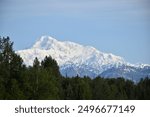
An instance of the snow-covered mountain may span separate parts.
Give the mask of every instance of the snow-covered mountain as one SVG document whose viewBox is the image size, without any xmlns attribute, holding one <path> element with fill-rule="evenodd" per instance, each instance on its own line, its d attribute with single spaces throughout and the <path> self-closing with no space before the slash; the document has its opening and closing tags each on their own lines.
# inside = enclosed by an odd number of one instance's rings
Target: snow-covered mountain
<svg viewBox="0 0 150 117">
<path fill-rule="evenodd" d="M 26 65 L 32 65 L 35 58 L 36 56 L 40 61 L 42 60 L 47 56 L 52 56 L 52 58 L 56 60 L 60 68 L 60 72 L 65 76 L 70 76 L 70 77 L 78 75 L 81 76 L 89 76 L 93 78 L 99 75 L 106 77 L 116 77 L 114 76 L 121 77 L 123 76 L 130 79 L 136 78 L 139 79 L 137 73 L 135 76 L 134 78 L 134 74 L 130 72 L 133 71 L 133 67 L 135 71 L 139 69 L 143 69 L 147 68 L 148 69 L 146 73 L 141 73 L 142 71 L 139 72 L 144 75 L 139 75 L 139 77 L 144 77 L 150 75 L 150 65 L 143 65 L 145 64 L 139 65 L 135 65 L 127 63 L 122 57 L 116 56 L 110 53 L 104 53 L 90 46 L 84 46 L 73 42 L 65 41 L 59 41 L 49 36 L 42 36 L 31 48 L 17 51 L 17 52 L 23 59 Z M 125 74 L 126 72 L 132 75 L 127 75 Z M 124 68 L 125 66 L 126 70 L 122 68 Z"/>
</svg>

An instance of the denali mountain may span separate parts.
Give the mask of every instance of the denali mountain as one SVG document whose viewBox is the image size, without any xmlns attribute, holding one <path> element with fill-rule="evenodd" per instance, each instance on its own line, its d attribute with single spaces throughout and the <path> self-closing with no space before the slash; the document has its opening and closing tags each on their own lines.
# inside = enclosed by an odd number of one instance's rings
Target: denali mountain
<svg viewBox="0 0 150 117">
<path fill-rule="evenodd" d="M 17 53 L 22 57 L 26 65 L 32 65 L 34 60 L 36 56 L 40 61 L 44 59 L 45 56 L 52 56 L 52 58 L 56 60 L 60 68 L 60 71 L 63 76 L 67 76 L 72 77 L 78 75 L 82 77 L 84 76 L 88 76 L 94 78 L 97 76 L 100 76 L 109 78 L 118 77 L 122 77 L 136 81 L 139 81 L 140 78 L 145 78 L 146 76 L 150 76 L 150 65 L 143 65 L 145 64 L 138 65 L 134 65 L 129 63 L 125 61 L 122 57 L 116 56 L 110 53 L 105 53 L 101 52 L 93 47 L 89 46 L 85 46 L 72 42 L 66 41 L 62 42 L 48 36 L 42 36 L 31 48 L 23 50 L 20 50 L 15 53 Z"/>
</svg>

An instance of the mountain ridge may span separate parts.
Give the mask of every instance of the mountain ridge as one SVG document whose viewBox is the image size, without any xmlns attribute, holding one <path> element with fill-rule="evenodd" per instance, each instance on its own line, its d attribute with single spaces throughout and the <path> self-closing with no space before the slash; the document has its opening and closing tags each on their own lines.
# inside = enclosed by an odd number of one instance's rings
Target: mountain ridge
<svg viewBox="0 0 150 117">
<path fill-rule="evenodd" d="M 139 65 L 137 65 L 131 64 L 125 61 L 122 57 L 114 55 L 111 53 L 106 53 L 102 52 L 91 46 L 84 46 L 73 42 L 67 41 L 59 41 L 52 37 L 48 36 L 42 36 L 31 48 L 23 50 L 20 50 L 15 53 L 17 53 L 22 57 L 26 65 L 32 65 L 34 58 L 37 57 L 40 61 L 44 59 L 45 56 L 49 56 L 49 55 L 58 62 L 58 66 L 59 64 L 61 74 L 65 76 L 66 74 L 70 77 L 77 75 L 82 76 L 88 76 L 93 78 L 97 76 L 102 75 L 103 77 L 108 76 L 106 71 L 111 69 L 114 68 L 116 70 L 121 67 L 126 66 L 128 66 L 128 68 L 134 67 L 136 69 L 143 69 L 146 67 L 150 68 L 150 65 L 143 64 Z M 123 75 L 119 77 L 126 76 L 127 75 Z M 131 78 L 127 76 L 128 80 L 129 79 Z M 150 74 L 150 71 L 147 72 L 149 72 L 148 75 Z M 118 76 L 118 75 L 119 74 L 115 75 Z"/>
</svg>

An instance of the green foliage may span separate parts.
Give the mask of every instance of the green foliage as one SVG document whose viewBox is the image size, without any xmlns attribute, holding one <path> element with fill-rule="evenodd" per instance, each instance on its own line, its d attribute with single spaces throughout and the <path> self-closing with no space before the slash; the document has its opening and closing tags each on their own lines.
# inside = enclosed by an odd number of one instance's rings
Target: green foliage
<svg viewBox="0 0 150 117">
<path fill-rule="evenodd" d="M 129 80 L 125 80 L 124 78 L 118 78 L 106 79 L 99 77 L 92 79 L 87 77 L 81 78 L 78 76 L 71 78 L 61 76 L 57 62 L 50 56 L 48 58 L 47 55 L 41 63 L 36 57 L 32 66 L 25 66 L 21 57 L 14 52 L 13 48 L 13 44 L 8 37 L 5 38 L 0 38 L 0 99 L 17 99 L 40 100 L 51 100 L 55 99 L 74 100 L 91 100 L 89 99 L 98 100 L 118 100 L 122 99 L 126 100 L 131 99 L 129 100 L 138 99 L 150 99 L 150 78 L 141 79 L 140 83 L 135 84 L 135 83 Z"/>
<path fill-rule="evenodd" d="M 4 92 L 3 94 L 3 98 L 1 99 L 22 99 L 22 93 L 19 87 L 20 75 L 22 68 L 20 68 L 24 65 L 22 64 L 23 62 L 20 56 L 19 56 L 14 52 L 12 46 L 13 48 L 13 43 L 11 42 L 10 41 L 9 37 L 5 38 L 0 38 L 0 77 L 1 87 L 0 92 Z"/>
<path fill-rule="evenodd" d="M 55 77 L 60 77 L 61 76 L 59 70 L 59 68 L 57 63 L 54 59 L 53 60 L 51 56 L 47 57 L 47 55 L 44 60 L 41 62 L 41 66 L 45 69 L 48 70 L 46 71 L 52 75 L 57 76 Z"/>
<path fill-rule="evenodd" d="M 147 76 L 145 79 L 141 79 L 141 80 L 137 85 L 136 89 L 136 93 L 137 99 L 141 100 L 145 99 L 143 100 L 149 100 L 150 98 L 150 80 Z M 140 92 L 140 93 L 139 94 L 139 92 Z"/>
</svg>

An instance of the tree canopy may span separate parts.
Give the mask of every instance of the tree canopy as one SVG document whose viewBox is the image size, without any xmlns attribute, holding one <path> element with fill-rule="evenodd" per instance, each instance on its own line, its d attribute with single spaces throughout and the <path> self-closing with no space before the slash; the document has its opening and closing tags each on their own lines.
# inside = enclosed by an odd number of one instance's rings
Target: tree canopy
<svg viewBox="0 0 150 117">
<path fill-rule="evenodd" d="M 146 99 L 150 99 L 150 80 L 148 77 L 143 79 L 138 83 L 134 83 L 133 81 L 127 80 L 123 78 L 104 78 L 98 77 L 94 79 L 87 77 L 82 78 L 78 76 L 72 78 L 64 77 L 60 74 L 59 67 L 56 61 L 50 56 L 46 56 L 44 60 L 40 62 L 36 57 L 32 66 L 27 66 L 23 64 L 23 59 L 18 55 L 17 55 L 13 49 L 13 42 L 11 42 L 9 37 L 0 38 L 0 99 L 6 99 L 10 100 L 14 99 L 38 100 L 45 100 L 49 99 L 52 100 L 56 99 L 69 100 L 104 100 L 102 99 L 109 100 L 118 100 L 123 99 L 128 100 L 137 99 L 141 100 Z"/>
</svg>

